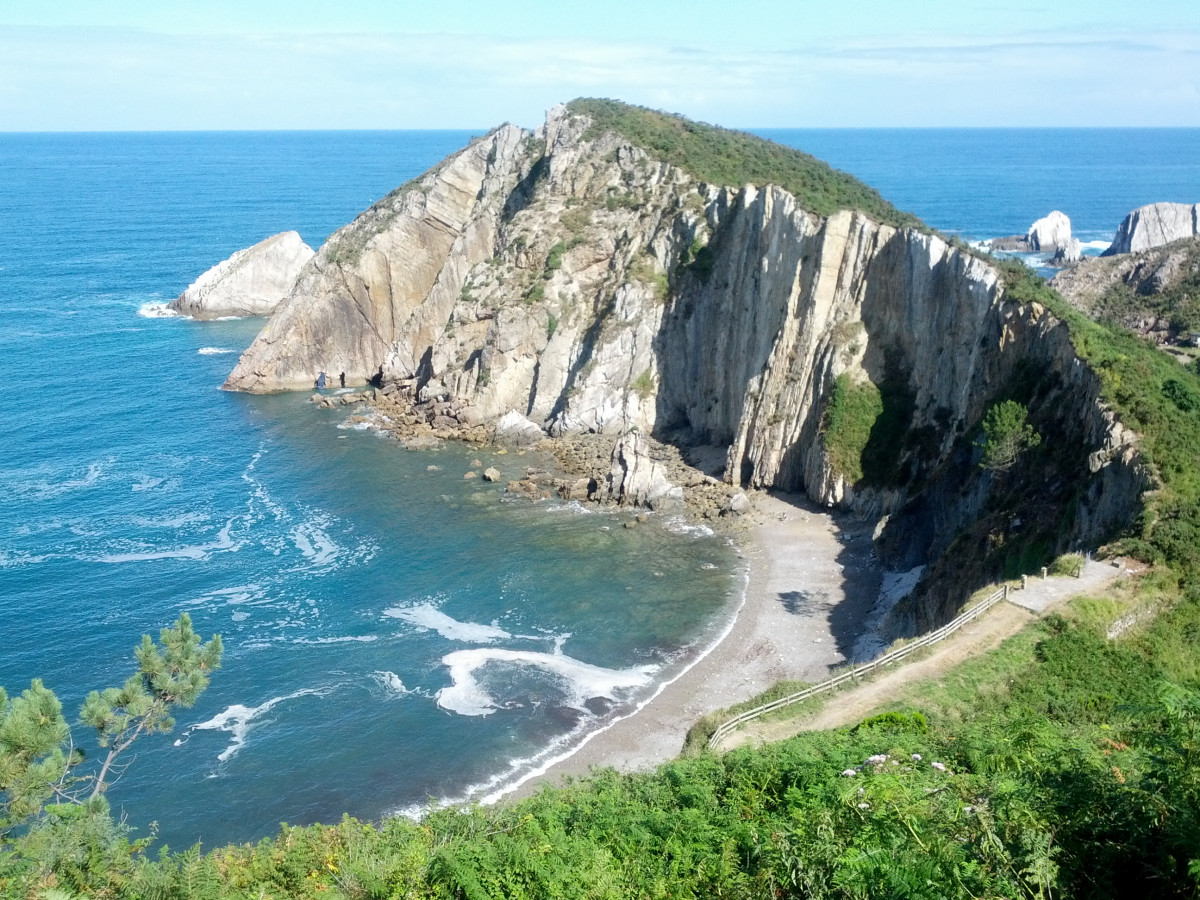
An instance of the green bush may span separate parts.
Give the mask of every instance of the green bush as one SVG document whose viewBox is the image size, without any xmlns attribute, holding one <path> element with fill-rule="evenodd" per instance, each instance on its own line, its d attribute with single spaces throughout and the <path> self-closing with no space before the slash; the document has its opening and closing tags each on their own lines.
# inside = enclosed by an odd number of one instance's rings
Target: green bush
<svg viewBox="0 0 1200 900">
<path fill-rule="evenodd" d="M 885 409 L 880 389 L 870 381 L 855 382 L 847 372 L 838 376 L 824 415 L 823 441 L 832 469 L 852 484 L 863 479 L 863 453 L 866 448 L 876 421 Z"/>
</svg>

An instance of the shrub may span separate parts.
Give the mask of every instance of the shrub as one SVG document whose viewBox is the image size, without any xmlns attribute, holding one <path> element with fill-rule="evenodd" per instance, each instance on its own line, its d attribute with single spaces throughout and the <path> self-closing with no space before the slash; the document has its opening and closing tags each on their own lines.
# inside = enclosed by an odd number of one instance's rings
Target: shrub
<svg viewBox="0 0 1200 900">
<path fill-rule="evenodd" d="M 1009 399 L 993 405 L 985 415 L 983 422 L 984 440 L 976 444 L 984 449 L 980 466 L 993 471 L 1005 471 L 1013 466 L 1021 453 L 1040 444 L 1042 438 L 1027 421 L 1028 411 L 1025 406 Z"/>
<path fill-rule="evenodd" d="M 863 453 L 870 439 L 873 426 L 884 410 L 882 395 L 878 387 L 869 381 L 855 382 L 848 373 L 844 373 L 835 380 L 834 388 L 824 416 L 823 441 L 832 469 L 852 484 L 863 479 Z"/>
</svg>

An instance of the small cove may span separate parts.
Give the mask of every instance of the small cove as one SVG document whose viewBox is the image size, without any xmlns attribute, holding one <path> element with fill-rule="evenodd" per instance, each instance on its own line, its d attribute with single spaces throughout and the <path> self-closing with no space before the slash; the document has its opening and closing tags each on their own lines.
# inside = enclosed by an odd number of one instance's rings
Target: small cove
<svg viewBox="0 0 1200 900">
<path fill-rule="evenodd" d="M 513 478 L 528 460 L 459 446 L 411 454 L 377 434 L 342 427 L 348 412 L 315 409 L 302 394 L 249 398 L 216 389 L 261 322 L 196 323 L 137 314 L 170 298 L 210 264 L 272 232 L 295 227 L 314 245 L 366 205 L 466 141 L 466 133 L 323 135 L 30 135 L 0 139 L 0 345 L 14 382 L 0 399 L 3 517 L 0 541 L 0 683 L 13 692 L 42 676 L 72 714 L 88 689 L 120 682 L 131 669 L 133 644 L 187 610 L 203 635 L 219 630 L 226 638 L 226 663 L 197 707 L 181 713 L 174 736 L 146 741 L 110 796 L 139 830 L 158 819 L 162 839 L 175 847 L 259 838 L 287 822 L 333 821 L 345 811 L 367 818 L 498 787 L 607 717 L 634 706 L 702 644 L 732 600 L 740 563 L 721 538 L 647 528 L 623 529 L 621 517 L 565 504 L 504 500 L 499 487 L 463 478 L 475 456 Z M 1067 211 L 1087 233 L 1115 227 L 1106 208 Z M 983 237 L 978 221 L 949 222 L 913 207 L 932 224 Z M 1145 187 L 1145 199 L 1176 199 L 1166 182 Z M 998 157 L 1003 148 L 976 134 L 975 149 Z M 1162 178 L 1181 177 L 1171 161 Z M 1005 202 L 996 188 L 989 210 Z"/>
</svg>

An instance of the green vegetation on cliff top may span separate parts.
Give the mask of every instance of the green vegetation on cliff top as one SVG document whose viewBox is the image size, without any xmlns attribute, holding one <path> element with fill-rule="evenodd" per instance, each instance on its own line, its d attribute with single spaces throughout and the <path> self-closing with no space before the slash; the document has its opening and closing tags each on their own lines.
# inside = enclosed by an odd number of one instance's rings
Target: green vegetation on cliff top
<svg viewBox="0 0 1200 900">
<path fill-rule="evenodd" d="M 753 135 L 693 121 L 684 117 L 605 99 L 579 98 L 566 105 L 569 112 L 589 117 L 593 124 L 584 137 L 589 139 L 605 132 L 614 132 L 658 159 L 690 173 L 701 181 L 720 186 L 766 185 L 775 184 L 794 194 L 805 208 L 825 217 L 841 209 L 858 209 L 879 221 L 896 226 L 921 225 L 916 217 L 896 209 L 875 190 L 848 174 L 837 170 L 810 155 Z"/>
</svg>

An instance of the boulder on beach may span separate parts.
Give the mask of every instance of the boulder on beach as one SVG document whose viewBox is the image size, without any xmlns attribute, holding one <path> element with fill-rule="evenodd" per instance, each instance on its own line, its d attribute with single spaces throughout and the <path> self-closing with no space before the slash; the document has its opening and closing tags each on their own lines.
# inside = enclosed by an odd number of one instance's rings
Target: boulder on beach
<svg viewBox="0 0 1200 900">
<path fill-rule="evenodd" d="M 182 293 L 168 305 L 170 309 L 197 319 L 212 319 L 222 317 L 268 316 L 292 290 L 302 269 L 316 254 L 294 230 L 271 236 L 249 248 L 238 251 L 202 274 Z"/>
</svg>

